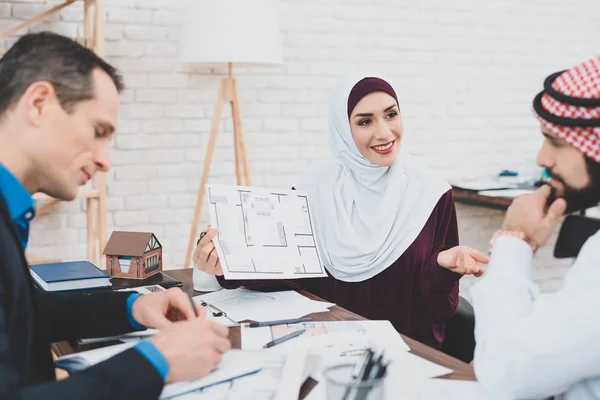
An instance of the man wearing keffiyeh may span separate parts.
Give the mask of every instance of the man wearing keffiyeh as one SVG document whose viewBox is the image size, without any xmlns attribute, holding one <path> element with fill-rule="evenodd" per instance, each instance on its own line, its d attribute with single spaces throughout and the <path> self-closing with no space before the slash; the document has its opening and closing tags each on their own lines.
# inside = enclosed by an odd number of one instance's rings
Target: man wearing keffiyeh
<svg viewBox="0 0 600 400">
<path fill-rule="evenodd" d="M 568 273 L 562 288 L 554 294 L 540 294 L 532 279 L 532 261 L 537 249 L 544 245 L 562 214 L 598 205 L 600 198 L 600 57 L 595 57 L 570 69 L 550 75 L 544 82 L 544 89 L 533 101 L 534 116 L 539 120 L 542 132 L 546 138 L 536 162 L 549 171 L 551 182 L 533 194 L 517 198 L 508 210 L 502 228 L 492 238 L 490 263 L 484 277 L 472 290 L 476 319 L 476 347 L 474 364 L 477 377 L 496 399 L 532 399 L 544 398 L 589 400 L 600 399 L 600 313 L 597 309 L 600 304 L 600 232 L 588 239 Z"/>
</svg>

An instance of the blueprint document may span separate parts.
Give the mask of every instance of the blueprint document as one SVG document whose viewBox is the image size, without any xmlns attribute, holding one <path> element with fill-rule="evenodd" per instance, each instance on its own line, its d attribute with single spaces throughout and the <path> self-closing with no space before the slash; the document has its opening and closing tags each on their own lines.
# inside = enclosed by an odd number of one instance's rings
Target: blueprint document
<svg viewBox="0 0 600 400">
<path fill-rule="evenodd" d="M 304 373 L 307 356 L 305 351 L 291 352 L 285 355 L 265 352 L 249 352 L 237 351 L 242 357 L 237 359 L 239 365 L 251 365 L 261 370 L 257 373 L 239 378 L 176 398 L 182 400 L 249 400 L 283 400 L 298 399 L 301 387 L 306 378 Z"/>
<path fill-rule="evenodd" d="M 212 226 L 220 228 L 214 242 L 226 279 L 287 279 L 321 277 L 327 276 L 315 239 L 314 224 L 310 211 L 308 199 L 304 192 L 292 190 L 274 190 L 263 188 L 215 185 L 207 185 L 210 218 Z"/>
</svg>

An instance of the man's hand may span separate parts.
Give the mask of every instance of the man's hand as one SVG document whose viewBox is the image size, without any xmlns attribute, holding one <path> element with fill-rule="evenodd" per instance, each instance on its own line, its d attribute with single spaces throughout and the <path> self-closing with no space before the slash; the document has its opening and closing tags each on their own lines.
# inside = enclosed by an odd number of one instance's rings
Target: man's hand
<svg viewBox="0 0 600 400">
<path fill-rule="evenodd" d="M 169 367 L 166 379 L 167 383 L 177 382 L 201 378 L 211 372 L 220 361 L 223 354 L 231 348 L 231 344 L 228 338 L 228 328 L 217 323 L 207 320 L 203 316 L 186 321 L 174 323 L 164 329 L 150 340 L 165 358 Z"/>
<path fill-rule="evenodd" d="M 170 325 L 176 321 L 181 321 L 195 318 L 195 314 L 188 296 L 180 288 L 172 288 L 165 291 L 161 291 L 139 296 L 134 302 L 132 308 L 132 316 L 136 322 L 148 328 L 162 329 Z M 199 314 L 204 317 L 203 307 L 197 307 Z"/>
<path fill-rule="evenodd" d="M 475 250 L 465 246 L 456 246 L 452 248 L 438 253 L 437 261 L 439 265 L 456 273 L 463 275 L 473 275 L 477 277 L 481 276 L 485 270 L 477 264 L 480 263 L 487 264 L 489 261 L 489 257 Z"/>
<path fill-rule="evenodd" d="M 538 248 L 544 245 L 547 241 L 559 219 L 566 210 L 567 204 L 565 200 L 561 198 L 555 200 L 546 211 L 547 202 L 551 192 L 551 186 L 545 185 L 532 194 L 523 195 L 515 199 L 507 211 L 502 228 L 501 230 L 522 232 L 533 247 Z"/>
</svg>

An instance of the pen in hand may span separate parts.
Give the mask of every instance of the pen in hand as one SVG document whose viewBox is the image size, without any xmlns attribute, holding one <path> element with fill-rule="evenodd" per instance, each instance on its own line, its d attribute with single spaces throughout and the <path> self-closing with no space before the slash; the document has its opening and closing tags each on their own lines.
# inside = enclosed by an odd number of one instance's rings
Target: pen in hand
<svg viewBox="0 0 600 400">
<path fill-rule="evenodd" d="M 192 298 L 188 293 L 187 295 L 189 299 L 196 318 L 199 317 L 199 314 L 194 302 Z"/>
</svg>

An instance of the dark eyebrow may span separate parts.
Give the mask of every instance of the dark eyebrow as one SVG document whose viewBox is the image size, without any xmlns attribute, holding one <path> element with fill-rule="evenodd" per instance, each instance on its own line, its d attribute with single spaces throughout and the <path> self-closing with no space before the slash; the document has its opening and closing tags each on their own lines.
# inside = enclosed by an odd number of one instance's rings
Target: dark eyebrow
<svg viewBox="0 0 600 400">
<path fill-rule="evenodd" d="M 362 117 L 373 117 L 374 114 L 372 113 L 358 113 L 360 114 L 356 114 L 353 118 Z M 384 109 L 384 113 L 385 113 L 391 110 L 397 106 L 398 105 L 394 104 Z"/>
<path fill-rule="evenodd" d="M 107 132 L 112 135 L 115 131 L 115 127 L 111 124 L 110 123 L 98 122 L 97 125 L 102 128 L 109 131 Z"/>
<path fill-rule="evenodd" d="M 541 133 L 548 139 L 553 142 L 557 141 L 555 140 L 557 139 L 553 136 L 549 134 L 542 131 Z"/>
<path fill-rule="evenodd" d="M 541 133 L 555 146 L 558 146 L 562 144 L 563 142 L 563 140 L 544 132 Z"/>
</svg>

